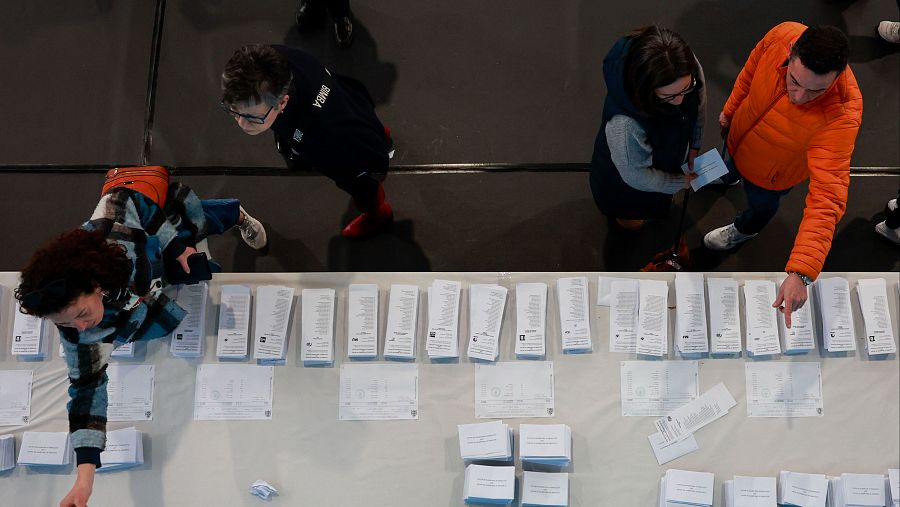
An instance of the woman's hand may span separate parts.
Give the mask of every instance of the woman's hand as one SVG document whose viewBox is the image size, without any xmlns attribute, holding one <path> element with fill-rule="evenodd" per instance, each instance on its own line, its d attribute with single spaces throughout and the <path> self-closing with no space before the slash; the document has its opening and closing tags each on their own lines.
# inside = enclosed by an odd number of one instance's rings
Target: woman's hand
<svg viewBox="0 0 900 507">
<path fill-rule="evenodd" d="M 684 189 L 688 189 L 691 188 L 691 182 L 699 176 L 695 173 L 692 172 L 684 174 Z"/>
<path fill-rule="evenodd" d="M 181 265 L 185 273 L 190 273 L 190 269 L 188 263 L 188 257 L 193 254 L 198 252 L 195 248 L 191 247 L 186 247 L 183 253 L 176 258 L 176 259 Z"/>
<path fill-rule="evenodd" d="M 75 484 L 66 496 L 60 502 L 59 507 L 87 507 L 87 503 L 92 493 L 92 489 L 96 467 L 93 463 L 84 463 L 77 466 L 77 478 Z"/>
<path fill-rule="evenodd" d="M 695 148 L 691 148 L 688 153 L 687 161 L 689 173 L 694 173 L 694 162 L 695 158 L 699 155 L 699 149 Z"/>
</svg>

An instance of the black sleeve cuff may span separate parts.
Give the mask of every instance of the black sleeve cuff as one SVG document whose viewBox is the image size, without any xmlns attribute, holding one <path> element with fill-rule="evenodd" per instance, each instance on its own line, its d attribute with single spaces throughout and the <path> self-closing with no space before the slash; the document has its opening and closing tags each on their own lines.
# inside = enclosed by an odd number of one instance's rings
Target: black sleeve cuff
<svg viewBox="0 0 900 507">
<path fill-rule="evenodd" d="M 94 464 L 97 468 L 101 468 L 100 455 L 101 452 L 99 448 L 91 447 L 81 447 L 79 448 L 75 448 L 76 460 L 77 465 L 85 464 L 89 463 Z"/>
<path fill-rule="evenodd" d="M 181 240 L 177 238 L 173 238 L 163 251 L 164 258 L 174 260 L 179 256 L 185 251 L 187 247 Z"/>
</svg>

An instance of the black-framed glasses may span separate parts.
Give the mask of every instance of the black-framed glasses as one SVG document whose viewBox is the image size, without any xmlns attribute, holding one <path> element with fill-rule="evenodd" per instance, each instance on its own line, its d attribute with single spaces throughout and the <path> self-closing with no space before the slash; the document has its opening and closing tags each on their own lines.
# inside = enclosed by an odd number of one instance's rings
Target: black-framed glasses
<svg viewBox="0 0 900 507">
<path fill-rule="evenodd" d="M 657 95 L 658 99 L 664 102 L 670 103 L 679 97 L 683 97 L 692 92 L 696 89 L 697 85 L 696 78 L 692 76 L 691 84 L 685 89 L 678 93 L 670 95 L 661 96 Z"/>
<path fill-rule="evenodd" d="M 251 123 L 258 124 L 264 124 L 268 116 L 275 107 L 271 105 L 264 115 L 260 116 L 245 114 L 240 113 L 234 110 L 223 102 L 221 102 L 220 107 L 227 113 L 236 119 L 241 118 Z"/>
</svg>

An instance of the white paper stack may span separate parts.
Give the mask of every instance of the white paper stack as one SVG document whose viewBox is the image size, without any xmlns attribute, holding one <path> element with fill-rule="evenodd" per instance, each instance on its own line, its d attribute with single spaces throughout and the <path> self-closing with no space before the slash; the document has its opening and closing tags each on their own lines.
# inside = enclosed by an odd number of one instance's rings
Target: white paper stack
<svg viewBox="0 0 900 507">
<path fill-rule="evenodd" d="M 783 338 L 783 349 L 785 354 L 792 355 L 808 353 L 816 348 L 816 341 L 815 328 L 812 313 L 812 303 L 808 300 L 805 304 L 791 313 L 791 328 L 787 328 L 784 313 L 778 312 L 779 327 Z"/>
<path fill-rule="evenodd" d="M 499 340 L 507 294 L 507 288 L 498 285 L 488 284 L 472 284 L 470 288 L 470 313 L 469 336 L 467 354 L 469 358 L 485 361 L 496 361 L 499 356 Z"/>
<path fill-rule="evenodd" d="M 501 505 L 511 505 L 515 498 L 515 466 L 488 466 L 471 464 L 466 467 L 464 489 L 464 501 L 467 503 Z"/>
<path fill-rule="evenodd" d="M 461 456 L 465 462 L 483 461 L 511 462 L 513 458 L 512 450 L 513 442 L 513 434 L 512 429 L 501 421 L 493 421 L 484 423 L 463 424 L 458 425 L 458 432 L 460 452 Z"/>
<path fill-rule="evenodd" d="M 252 293 L 249 287 L 241 285 L 223 285 L 221 289 L 221 299 L 219 307 L 219 313 L 217 339 L 217 357 L 225 359 L 243 359 L 247 357 L 249 341 L 249 329 Z"/>
<path fill-rule="evenodd" d="M 522 496 L 522 507 L 568 507 L 568 473 L 548 473 L 524 471 L 523 475 Z"/>
<path fill-rule="evenodd" d="M 543 283 L 516 283 L 516 334 L 515 353 L 517 358 L 524 359 L 543 359 L 546 355 L 546 323 L 547 285 Z"/>
<path fill-rule="evenodd" d="M 30 360 L 42 359 L 49 353 L 49 333 L 50 325 L 45 325 L 44 319 L 22 313 L 20 305 L 16 302 L 14 314 L 14 321 L 11 339 L 11 354 Z"/>
<path fill-rule="evenodd" d="M 737 403 L 722 382 L 702 394 L 697 398 L 672 411 L 665 417 L 655 420 L 656 430 L 661 433 L 665 443 L 678 441 L 687 438 L 702 427 L 726 415 Z"/>
<path fill-rule="evenodd" d="M 15 457 L 15 439 L 14 435 L 2 435 L 0 438 L 0 472 L 8 470 L 16 466 Z"/>
<path fill-rule="evenodd" d="M 876 279 L 862 279 L 858 281 L 857 292 L 863 316 L 866 334 L 866 349 L 869 355 L 891 354 L 896 352 L 895 336 L 888 305 L 886 283 L 883 278 Z"/>
<path fill-rule="evenodd" d="M 254 339 L 253 358 L 261 363 L 268 362 L 278 362 L 284 359 L 286 346 L 288 338 L 288 330 L 293 302 L 294 289 L 289 286 L 257 286 L 254 319 Z M 334 293 L 333 289 L 307 289 L 312 290 L 330 292 L 333 307 Z M 306 296 L 303 300 L 304 309 L 306 305 Z M 307 295 L 304 289 L 303 296 Z"/>
<path fill-rule="evenodd" d="M 831 496 L 829 503 L 831 507 L 885 507 L 886 495 L 884 485 L 885 477 L 881 475 L 844 473 L 839 477 L 830 478 Z"/>
<path fill-rule="evenodd" d="M 102 466 L 96 471 L 101 472 L 110 472 L 135 467 L 143 464 L 144 458 L 142 440 L 142 433 L 134 427 L 130 427 L 106 432 L 106 445 L 100 456 Z"/>
<path fill-rule="evenodd" d="M 848 281 L 844 278 L 838 277 L 820 278 L 814 284 L 822 320 L 823 339 L 825 349 L 830 352 L 847 352 L 856 350 L 855 336 L 850 299 L 850 290 Z"/>
<path fill-rule="evenodd" d="M 825 475 L 800 473 L 787 471 L 780 471 L 778 485 L 778 504 L 786 506 L 803 507 L 825 507 L 829 488 L 829 481 Z"/>
<path fill-rule="evenodd" d="M 416 338 L 419 291 L 418 286 L 393 284 L 390 289 L 386 332 L 385 334 L 384 355 L 385 359 L 408 361 L 416 360 Z"/>
<path fill-rule="evenodd" d="M 207 283 L 202 282 L 197 284 L 181 286 L 178 291 L 176 302 L 187 311 L 187 314 L 172 333 L 170 343 L 170 352 L 177 357 L 202 357 L 204 353 L 206 312 L 209 287 Z"/>
<path fill-rule="evenodd" d="M 775 282 L 768 280 L 746 280 L 744 284 L 745 308 L 747 336 L 746 348 L 749 355 L 754 356 L 761 356 L 777 354 L 781 354 L 781 349 L 778 331 L 777 318 L 778 310 L 772 307 L 776 297 Z"/>
<path fill-rule="evenodd" d="M 327 288 L 323 289 L 303 289 L 301 295 L 301 360 L 305 366 L 329 365 L 334 363 L 334 333 L 335 293 L 334 289 Z"/>
<path fill-rule="evenodd" d="M 637 342 L 636 351 L 638 355 L 665 356 L 668 352 L 668 283 L 664 280 L 639 280 L 639 298 L 640 302 L 638 314 Z"/>
<path fill-rule="evenodd" d="M 608 303 L 610 308 L 609 315 L 609 352 L 635 353 L 637 344 L 638 319 L 639 311 L 639 281 L 628 279 L 616 279 L 609 282 L 609 288 Z"/>
<path fill-rule="evenodd" d="M 22 442 L 18 458 L 18 464 L 29 466 L 60 466 L 70 464 L 73 453 L 69 432 L 41 432 L 25 431 L 22 437 Z"/>
<path fill-rule="evenodd" d="M 775 477 L 758 477 L 734 476 L 733 480 L 724 481 L 722 487 L 725 507 L 777 507 L 777 486 Z"/>
<path fill-rule="evenodd" d="M 702 273 L 679 273 L 675 274 L 676 308 L 676 329 L 674 343 L 675 350 L 685 357 L 699 357 L 709 352 L 709 347 L 704 279 Z"/>
<path fill-rule="evenodd" d="M 886 482 L 887 507 L 900 507 L 900 469 L 889 469 Z"/>
<path fill-rule="evenodd" d="M 563 467 L 568 466 L 572 458 L 572 440 L 570 426 L 563 424 L 542 425 L 526 424 L 521 424 L 519 429 L 520 435 L 520 443 L 519 452 L 521 461 L 526 462 L 558 466 Z"/>
<path fill-rule="evenodd" d="M 378 333 L 379 287 L 374 284 L 352 284 L 349 286 L 348 301 L 348 357 L 352 359 L 376 359 L 378 352 Z"/>
<path fill-rule="evenodd" d="M 680 507 L 685 506 L 708 507 L 713 506 L 714 482 L 714 473 L 700 472 L 669 469 L 660 481 L 660 494 L 659 507 Z"/>
<path fill-rule="evenodd" d="M 624 282 L 628 283 L 633 282 L 637 283 L 636 279 L 629 278 L 602 276 L 598 276 L 598 285 L 596 306 L 607 306 L 611 307 L 613 302 L 612 293 L 612 284 L 615 282 Z"/>
<path fill-rule="evenodd" d="M 33 370 L 0 370 L 0 426 L 10 426 L 27 425 L 30 420 L 30 415 L 32 396 Z"/>
<path fill-rule="evenodd" d="M 459 281 L 435 280 L 428 290 L 428 331 L 426 337 L 426 352 L 432 360 L 447 360 L 459 357 L 459 320 L 461 285 Z"/>
<path fill-rule="evenodd" d="M 131 341 L 123 344 L 121 343 L 117 343 L 113 351 L 111 352 L 110 357 L 115 358 L 135 358 L 135 342 Z"/>
<path fill-rule="evenodd" d="M 592 352 L 592 347 L 590 320 L 589 295 L 588 281 L 586 277 L 571 277 L 557 279 L 557 289 L 562 345 L 563 353 L 575 354 Z"/>
<path fill-rule="evenodd" d="M 707 287 L 709 302 L 710 339 L 711 339 L 710 351 L 711 355 L 728 356 L 739 356 L 742 350 L 741 339 L 741 328 L 739 308 L 738 282 L 732 278 L 707 278 Z"/>
</svg>

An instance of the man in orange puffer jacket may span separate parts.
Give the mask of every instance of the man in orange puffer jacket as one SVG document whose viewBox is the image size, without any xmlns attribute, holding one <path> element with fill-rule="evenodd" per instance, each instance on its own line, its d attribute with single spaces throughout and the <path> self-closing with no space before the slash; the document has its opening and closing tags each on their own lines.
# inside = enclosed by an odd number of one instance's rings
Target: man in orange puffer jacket
<svg viewBox="0 0 900 507">
<path fill-rule="evenodd" d="M 807 299 L 807 285 L 819 275 L 831 246 L 836 224 L 844 214 L 848 192 L 850 161 L 862 115 L 862 97 L 854 75 L 847 65 L 850 41 L 835 27 L 807 27 L 799 23 L 785 22 L 771 29 L 752 51 L 738 78 L 719 118 L 723 131 L 728 130 L 726 159 L 731 158 L 732 181 L 742 178 L 749 206 L 731 224 L 711 231 L 704 238 L 704 245 L 713 250 L 727 250 L 757 235 L 775 214 L 781 197 L 806 178 L 810 179 L 804 214 L 785 270 L 789 275 L 781 286 L 773 306 L 782 309 L 789 328 L 791 311 L 800 308 Z"/>
</svg>

